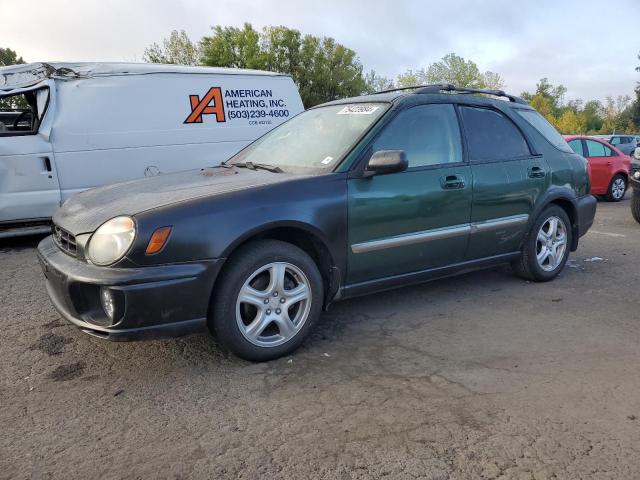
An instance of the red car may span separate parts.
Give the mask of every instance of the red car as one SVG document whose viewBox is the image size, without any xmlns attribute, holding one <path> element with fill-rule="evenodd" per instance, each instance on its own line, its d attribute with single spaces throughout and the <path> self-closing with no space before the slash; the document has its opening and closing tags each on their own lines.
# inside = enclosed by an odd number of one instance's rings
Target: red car
<svg viewBox="0 0 640 480">
<path fill-rule="evenodd" d="M 628 176 L 631 159 L 615 147 L 599 139 L 586 136 L 564 136 L 572 150 L 588 160 L 592 195 L 604 195 L 608 201 L 616 202 L 622 200 L 628 185 Z"/>
</svg>

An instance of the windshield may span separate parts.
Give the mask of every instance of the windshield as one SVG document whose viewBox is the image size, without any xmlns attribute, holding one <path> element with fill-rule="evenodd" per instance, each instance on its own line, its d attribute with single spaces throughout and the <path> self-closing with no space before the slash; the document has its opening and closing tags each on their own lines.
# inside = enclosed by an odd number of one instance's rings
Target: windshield
<svg viewBox="0 0 640 480">
<path fill-rule="evenodd" d="M 231 164 L 268 165 L 291 173 L 318 174 L 332 171 L 358 139 L 366 132 L 385 111 L 387 104 L 375 103 L 358 103 L 334 105 L 307 110 L 268 133 L 240 152 L 227 163 Z"/>
</svg>

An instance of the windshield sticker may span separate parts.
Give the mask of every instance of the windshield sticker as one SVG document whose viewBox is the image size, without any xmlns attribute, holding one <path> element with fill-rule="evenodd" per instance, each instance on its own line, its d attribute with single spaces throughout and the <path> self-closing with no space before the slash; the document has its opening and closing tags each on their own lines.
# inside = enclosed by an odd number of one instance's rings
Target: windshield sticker
<svg viewBox="0 0 640 480">
<path fill-rule="evenodd" d="M 326 165 L 332 162 L 334 157 L 328 156 L 323 160 L 320 162 L 325 165 Z"/>
<path fill-rule="evenodd" d="M 356 114 L 360 115 L 364 114 L 365 115 L 369 115 L 373 113 L 380 108 L 379 106 L 367 105 L 348 105 L 338 112 L 336 113 L 339 115 L 343 115 Z"/>
</svg>

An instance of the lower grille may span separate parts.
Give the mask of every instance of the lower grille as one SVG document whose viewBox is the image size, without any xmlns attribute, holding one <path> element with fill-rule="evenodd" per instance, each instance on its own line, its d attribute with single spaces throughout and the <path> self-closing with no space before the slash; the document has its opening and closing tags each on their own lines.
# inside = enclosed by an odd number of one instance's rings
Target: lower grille
<svg viewBox="0 0 640 480">
<path fill-rule="evenodd" d="M 54 241 L 60 249 L 69 255 L 77 258 L 77 245 L 75 236 L 65 230 L 61 228 L 54 224 L 52 228 L 52 233 Z"/>
</svg>

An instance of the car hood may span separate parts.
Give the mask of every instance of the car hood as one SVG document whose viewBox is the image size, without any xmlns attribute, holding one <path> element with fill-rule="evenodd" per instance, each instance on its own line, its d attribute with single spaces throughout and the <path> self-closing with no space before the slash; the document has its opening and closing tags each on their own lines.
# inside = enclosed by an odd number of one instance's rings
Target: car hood
<svg viewBox="0 0 640 480">
<path fill-rule="evenodd" d="M 252 170 L 245 168 L 236 168 L 214 167 L 162 175 L 91 189 L 73 196 L 55 213 L 53 220 L 55 224 L 75 235 L 92 232 L 108 219 L 122 215 L 134 215 L 148 210 L 203 197 L 217 196 L 248 188 L 253 188 L 288 181 L 299 176 L 283 173 L 274 173 L 263 170 Z"/>
</svg>

